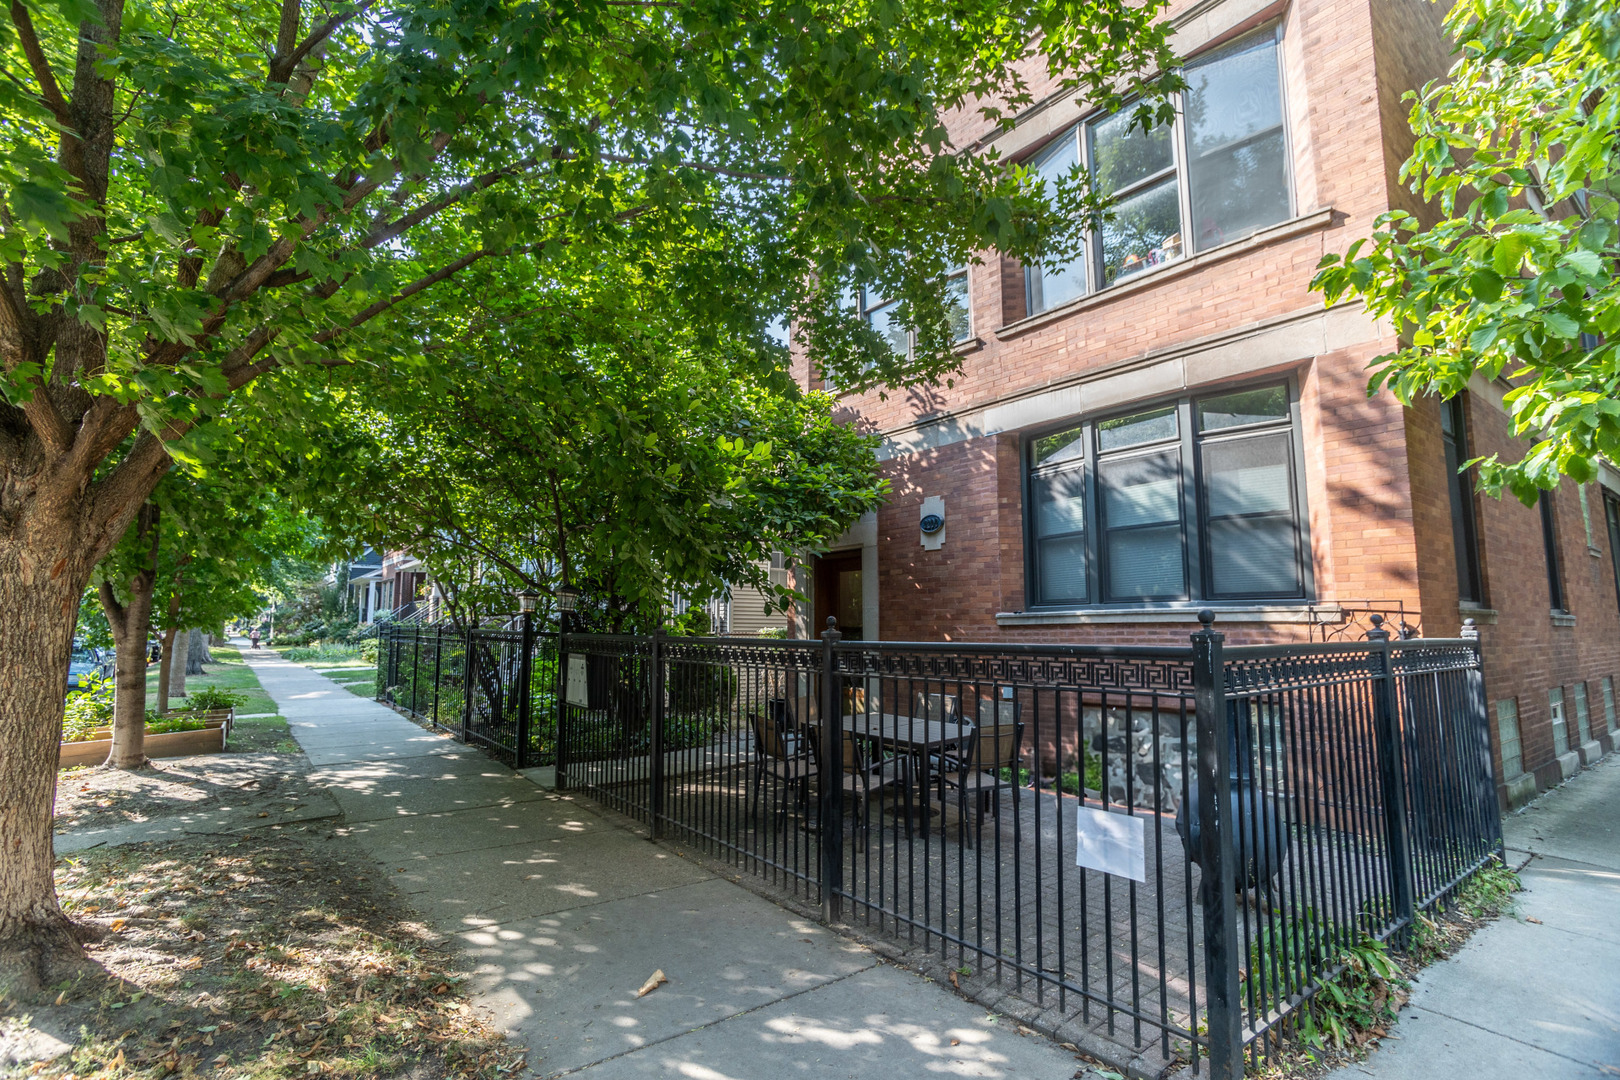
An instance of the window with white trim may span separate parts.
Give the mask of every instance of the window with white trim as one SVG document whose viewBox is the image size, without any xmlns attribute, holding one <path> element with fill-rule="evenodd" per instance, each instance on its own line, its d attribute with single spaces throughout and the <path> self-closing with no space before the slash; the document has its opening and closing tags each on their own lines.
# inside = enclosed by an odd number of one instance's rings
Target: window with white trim
<svg viewBox="0 0 1620 1080">
<path fill-rule="evenodd" d="M 909 357 L 915 345 L 915 339 L 908 326 L 900 322 L 898 314 L 899 301 L 889 299 L 874 288 L 860 288 L 855 291 L 858 309 L 866 323 L 883 338 L 897 355 Z M 959 344 L 973 338 L 968 267 L 962 266 L 948 270 L 944 278 L 945 305 L 953 344 Z"/>
<path fill-rule="evenodd" d="M 1072 424 L 1027 440 L 1028 513 L 1026 524 L 1031 605 L 1136 604 L 1184 601 L 1305 600 L 1310 580 L 1299 479 L 1296 404 L 1291 384 L 1279 383 L 1246 388 L 1221 390 Z"/>
<path fill-rule="evenodd" d="M 1191 61 L 1183 72 L 1188 88 L 1176 96 L 1177 122 L 1145 131 L 1132 123 L 1132 107 L 1083 122 L 1068 130 L 1029 162 L 1050 187 L 1077 164 L 1088 170 L 1095 188 L 1114 197 L 1113 218 L 1086 232 L 1081 257 L 1055 268 L 1031 267 L 1026 272 L 1028 311 L 1034 315 L 1148 269 L 1211 248 L 1287 219 L 1293 212 L 1280 59 L 1280 25 L 1244 36 Z"/>
</svg>

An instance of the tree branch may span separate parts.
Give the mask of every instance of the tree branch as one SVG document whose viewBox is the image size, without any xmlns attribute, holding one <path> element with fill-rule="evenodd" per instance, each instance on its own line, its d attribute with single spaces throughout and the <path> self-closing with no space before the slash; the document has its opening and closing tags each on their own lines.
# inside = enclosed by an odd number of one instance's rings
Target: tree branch
<svg viewBox="0 0 1620 1080">
<path fill-rule="evenodd" d="M 41 98 L 61 126 L 68 127 L 72 125 L 71 111 L 45 55 L 27 10 L 19 0 L 11 0 L 10 15 L 19 37 L 26 57 L 41 88 Z"/>
<path fill-rule="evenodd" d="M 376 0 L 364 0 L 347 11 L 336 14 L 314 30 L 304 42 L 289 52 L 281 46 L 281 40 L 278 36 L 278 53 L 270 66 L 269 81 L 273 84 L 285 84 L 299 64 L 334 32 L 347 22 L 363 13 L 371 7 Z M 286 33 L 287 7 L 297 7 L 297 0 L 284 0 L 281 30 Z M 297 24 L 295 20 L 292 32 L 295 36 Z"/>
</svg>

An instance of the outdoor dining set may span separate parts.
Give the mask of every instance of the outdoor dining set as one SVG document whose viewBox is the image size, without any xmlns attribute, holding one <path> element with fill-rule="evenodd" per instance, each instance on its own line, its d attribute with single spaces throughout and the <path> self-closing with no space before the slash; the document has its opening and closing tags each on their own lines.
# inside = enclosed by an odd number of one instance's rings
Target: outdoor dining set
<svg viewBox="0 0 1620 1080">
<path fill-rule="evenodd" d="M 975 720 L 963 718 L 961 697 L 952 694 L 918 692 L 908 713 L 884 711 L 875 696 L 853 687 L 844 699 L 838 790 L 843 801 L 854 805 L 853 826 L 869 830 L 875 806 L 881 802 L 902 808 L 908 836 L 937 822 L 946 830 L 955 824 L 970 847 L 987 814 L 999 817 L 1003 795 L 1017 802 L 1024 731 L 1017 702 L 985 698 L 968 699 Z M 790 699 L 776 698 L 748 716 L 754 741 L 749 798 L 750 816 L 757 818 L 768 779 L 793 790 L 808 823 L 812 806 L 811 791 L 830 781 L 829 755 L 824 752 L 822 724 L 799 718 Z M 966 827 L 971 815 L 975 829 Z"/>
</svg>

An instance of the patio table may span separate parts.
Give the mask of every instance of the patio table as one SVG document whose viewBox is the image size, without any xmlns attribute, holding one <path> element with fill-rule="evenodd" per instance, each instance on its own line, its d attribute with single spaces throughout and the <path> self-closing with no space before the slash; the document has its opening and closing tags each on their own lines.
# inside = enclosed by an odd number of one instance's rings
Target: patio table
<svg viewBox="0 0 1620 1080">
<path fill-rule="evenodd" d="M 975 726 L 968 721 L 934 721 L 900 714 L 878 713 L 855 713 L 842 716 L 842 728 L 856 738 L 880 746 L 888 746 L 913 758 L 917 764 L 913 774 L 918 782 L 918 794 L 926 803 L 931 786 L 931 756 L 959 747 L 969 741 Z"/>
</svg>

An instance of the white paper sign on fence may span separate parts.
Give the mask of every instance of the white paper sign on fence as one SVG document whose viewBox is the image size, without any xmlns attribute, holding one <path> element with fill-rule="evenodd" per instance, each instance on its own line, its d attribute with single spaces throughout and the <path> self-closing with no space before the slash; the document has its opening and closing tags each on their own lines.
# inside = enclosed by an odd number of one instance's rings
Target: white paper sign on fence
<svg viewBox="0 0 1620 1080">
<path fill-rule="evenodd" d="M 1079 866 L 1145 882 L 1145 831 L 1143 818 L 1080 806 L 1077 810 L 1077 836 L 1076 861 Z"/>
<path fill-rule="evenodd" d="M 566 700 L 567 704 L 583 707 L 589 707 L 586 657 L 581 654 L 569 654 L 567 662 Z"/>
</svg>

